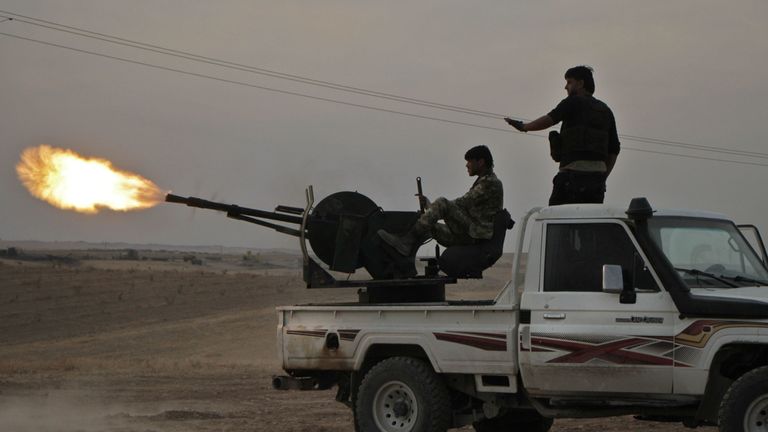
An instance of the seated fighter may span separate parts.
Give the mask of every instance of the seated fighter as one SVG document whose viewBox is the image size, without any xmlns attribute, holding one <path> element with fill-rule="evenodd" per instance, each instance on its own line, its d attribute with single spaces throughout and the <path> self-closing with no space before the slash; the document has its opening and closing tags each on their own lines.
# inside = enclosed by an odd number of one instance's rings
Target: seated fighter
<svg viewBox="0 0 768 432">
<path fill-rule="evenodd" d="M 503 208 L 503 185 L 493 172 L 494 161 L 490 151 L 485 145 L 472 148 L 465 153 L 466 167 L 469 175 L 478 177 L 466 194 L 454 200 L 441 197 L 430 203 L 426 197 L 421 196 L 425 210 L 415 224 L 404 234 L 396 235 L 383 230 L 378 231 L 379 236 L 402 255 L 409 256 L 428 239 L 432 238 L 445 247 L 474 244 L 481 240 L 490 239 L 493 234 L 493 219 L 495 214 Z M 445 223 L 437 223 L 441 219 Z"/>
</svg>

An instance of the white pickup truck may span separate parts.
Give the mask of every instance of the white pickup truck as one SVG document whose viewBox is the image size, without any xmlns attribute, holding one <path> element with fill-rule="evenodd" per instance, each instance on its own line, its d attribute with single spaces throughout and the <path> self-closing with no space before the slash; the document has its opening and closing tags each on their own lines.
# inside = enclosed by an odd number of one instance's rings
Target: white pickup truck
<svg viewBox="0 0 768 432">
<path fill-rule="evenodd" d="M 765 249 L 755 227 L 749 236 L 723 215 L 695 211 L 653 210 L 644 198 L 634 199 L 627 210 L 598 205 L 569 205 L 531 210 L 519 225 L 512 277 L 493 300 L 395 304 L 327 304 L 278 307 L 278 354 L 287 375 L 273 378 L 276 389 L 327 389 L 338 385 L 337 400 L 352 408 L 356 431 L 440 432 L 472 423 L 476 431 L 547 431 L 555 418 L 637 415 L 640 420 L 681 421 L 687 426 L 718 425 L 721 432 L 768 431 L 768 273 Z"/>
</svg>

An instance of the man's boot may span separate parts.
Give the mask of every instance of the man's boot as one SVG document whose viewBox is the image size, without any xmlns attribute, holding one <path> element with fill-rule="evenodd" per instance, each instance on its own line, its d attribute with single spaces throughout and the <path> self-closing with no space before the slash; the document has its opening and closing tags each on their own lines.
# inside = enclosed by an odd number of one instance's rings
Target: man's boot
<svg viewBox="0 0 768 432">
<path fill-rule="evenodd" d="M 404 234 L 400 235 L 391 234 L 383 229 L 378 230 L 378 234 L 384 241 L 395 249 L 399 253 L 405 256 L 409 256 L 413 253 L 415 249 L 419 247 L 425 239 L 426 235 L 422 230 L 419 230 L 417 224 Z"/>
</svg>

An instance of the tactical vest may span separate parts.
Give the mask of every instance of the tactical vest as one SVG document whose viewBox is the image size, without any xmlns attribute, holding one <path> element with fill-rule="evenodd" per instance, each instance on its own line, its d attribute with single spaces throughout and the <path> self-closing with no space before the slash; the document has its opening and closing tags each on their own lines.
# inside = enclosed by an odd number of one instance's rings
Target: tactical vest
<svg viewBox="0 0 768 432">
<path fill-rule="evenodd" d="M 583 103 L 583 108 L 572 126 L 562 129 L 560 138 L 561 148 L 559 162 L 563 165 L 578 160 L 606 160 L 608 156 L 608 150 L 610 138 L 611 122 L 611 115 L 610 110 L 606 104 L 592 97 L 585 97 Z"/>
</svg>

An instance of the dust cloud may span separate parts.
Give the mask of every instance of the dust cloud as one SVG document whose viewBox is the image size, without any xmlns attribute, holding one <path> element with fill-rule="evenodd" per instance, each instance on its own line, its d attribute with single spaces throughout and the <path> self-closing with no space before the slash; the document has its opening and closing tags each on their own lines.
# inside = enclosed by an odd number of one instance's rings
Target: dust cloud
<svg viewBox="0 0 768 432">
<path fill-rule="evenodd" d="M 27 397 L 14 397 L 7 400 L 0 399 L 0 430 L 19 432 L 93 432 L 102 431 L 116 426 L 115 421 L 119 418 L 122 411 L 119 407 L 110 407 L 93 401 L 93 396 L 88 396 L 77 390 L 65 390 L 49 390 L 41 394 L 32 394 Z"/>
</svg>

